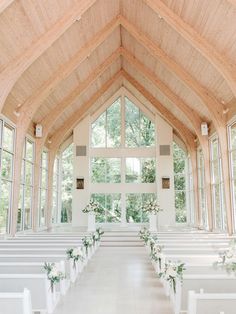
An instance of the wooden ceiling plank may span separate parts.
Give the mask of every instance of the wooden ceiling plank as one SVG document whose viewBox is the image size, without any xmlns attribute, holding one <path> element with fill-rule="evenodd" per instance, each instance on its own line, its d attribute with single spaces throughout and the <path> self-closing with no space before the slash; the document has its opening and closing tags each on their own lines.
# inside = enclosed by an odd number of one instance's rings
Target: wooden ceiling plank
<svg viewBox="0 0 236 314">
<path fill-rule="evenodd" d="M 212 45 L 204 38 L 192 27 L 188 24 L 170 9 L 162 1 L 156 0 L 143 0 L 151 9 L 159 15 L 176 31 L 185 39 L 207 59 L 221 74 L 224 78 L 230 87 L 234 95 L 236 96 L 236 65 L 229 60 L 223 55 Z"/>
<path fill-rule="evenodd" d="M 223 107 L 221 103 L 217 101 L 213 94 L 203 86 L 191 75 L 181 66 L 175 61 L 171 58 L 156 44 L 144 34 L 135 26 L 122 16 L 121 18 L 121 25 L 141 44 L 142 44 L 153 57 L 159 60 L 180 80 L 189 88 L 194 91 L 197 96 L 201 99 L 206 107 L 212 115 L 212 119 L 214 124 L 216 128 L 225 125 L 225 118 L 223 115 Z"/>
<path fill-rule="evenodd" d="M 84 104 L 71 116 L 70 116 L 60 128 L 56 130 L 50 138 L 50 140 L 51 144 L 49 145 L 50 149 L 54 150 L 59 147 L 65 138 L 74 128 L 88 113 L 91 108 L 102 95 L 122 76 L 122 71 L 119 71 L 110 79 Z"/>
<path fill-rule="evenodd" d="M 4 10 L 14 2 L 14 0 L 1 0 L 0 5 L 0 14 L 4 12 Z"/>
<path fill-rule="evenodd" d="M 63 33 L 93 5 L 97 0 L 80 0 L 76 6 L 74 5 L 72 9 L 68 12 L 53 26 L 43 35 L 25 51 L 20 55 L 9 63 L 0 74 L 0 112 L 1 112 L 7 97 L 12 89 L 16 82 L 28 67 L 51 46 Z M 11 0 L 5 2 L 10 4 Z"/>
</svg>

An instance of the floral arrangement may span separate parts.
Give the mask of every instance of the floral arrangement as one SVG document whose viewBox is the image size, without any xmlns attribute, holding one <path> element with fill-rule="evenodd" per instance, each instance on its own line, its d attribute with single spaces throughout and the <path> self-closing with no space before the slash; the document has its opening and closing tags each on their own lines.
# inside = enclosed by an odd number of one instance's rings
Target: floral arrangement
<svg viewBox="0 0 236 314">
<path fill-rule="evenodd" d="M 82 251 L 81 248 L 77 247 L 78 248 L 73 248 L 69 249 L 66 251 L 67 257 L 68 259 L 72 259 L 73 261 L 74 268 L 76 268 L 76 262 L 79 260 L 83 261 L 84 260 L 84 256 Z"/>
<path fill-rule="evenodd" d="M 82 242 L 84 247 L 85 247 L 86 253 L 87 256 L 88 254 L 88 249 L 90 246 L 91 248 L 93 244 L 93 240 L 91 236 L 84 236 L 86 237 L 82 238 Z"/>
<path fill-rule="evenodd" d="M 142 208 L 142 211 L 150 214 L 155 214 L 159 213 L 162 209 L 161 209 L 159 204 L 158 204 L 157 200 L 150 200 L 152 201 L 147 201 Z"/>
<path fill-rule="evenodd" d="M 145 227 L 143 228 L 139 231 L 139 235 L 140 239 L 144 241 L 144 242 L 146 246 L 151 236 L 151 234 L 149 230 Z"/>
<path fill-rule="evenodd" d="M 102 210 L 101 206 L 99 204 L 92 200 L 90 200 L 89 204 L 82 210 L 84 214 L 85 213 L 100 213 Z"/>
<path fill-rule="evenodd" d="M 148 242 L 148 243 L 150 247 L 151 253 L 153 250 L 153 249 L 157 244 L 158 239 L 157 236 L 150 236 Z"/>
<path fill-rule="evenodd" d="M 151 260 L 152 260 L 157 263 L 158 261 L 159 266 L 159 270 L 161 270 L 161 264 L 162 252 L 163 246 L 156 244 L 151 251 L 150 256 Z"/>
<path fill-rule="evenodd" d="M 101 237 L 104 233 L 105 232 L 101 229 L 103 228 L 97 228 L 96 231 L 99 235 L 100 237 L 101 239 Z"/>
<path fill-rule="evenodd" d="M 50 281 L 51 285 L 51 291 L 53 292 L 54 285 L 55 283 L 59 283 L 61 280 L 65 278 L 65 274 L 59 270 L 55 264 L 56 263 L 46 263 L 45 261 L 44 265 L 44 269 L 46 272 L 47 276 Z"/>
<path fill-rule="evenodd" d="M 224 268 L 228 273 L 236 273 L 236 254 L 235 241 L 233 241 L 228 249 L 222 252 L 219 252 L 219 260 L 213 264 L 213 266 L 218 267 Z"/>
<path fill-rule="evenodd" d="M 178 262 L 174 263 L 169 261 L 169 262 L 165 264 L 165 267 L 163 272 L 158 275 L 168 281 L 170 285 L 173 289 L 174 293 L 176 293 L 176 281 L 179 280 L 182 282 L 183 276 L 183 271 L 186 269 L 184 268 L 185 264 L 180 262 Z"/>
</svg>

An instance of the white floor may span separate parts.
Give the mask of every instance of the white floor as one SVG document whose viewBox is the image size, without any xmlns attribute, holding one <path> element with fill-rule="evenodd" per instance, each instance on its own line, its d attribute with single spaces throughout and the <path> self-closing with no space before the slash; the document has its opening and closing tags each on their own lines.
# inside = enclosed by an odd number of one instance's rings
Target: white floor
<svg viewBox="0 0 236 314">
<path fill-rule="evenodd" d="M 165 294 L 160 282 L 156 276 L 146 252 L 145 248 L 141 247 L 135 248 L 130 247 L 126 248 L 112 247 L 101 247 L 94 256 L 87 267 L 58 306 L 54 313 L 57 314 L 172 314 L 171 305 Z"/>
</svg>

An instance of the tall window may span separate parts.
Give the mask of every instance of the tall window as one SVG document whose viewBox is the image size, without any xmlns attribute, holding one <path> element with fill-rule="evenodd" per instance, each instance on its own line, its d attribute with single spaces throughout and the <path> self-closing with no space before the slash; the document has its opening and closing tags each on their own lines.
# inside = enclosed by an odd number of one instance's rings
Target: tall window
<svg viewBox="0 0 236 314">
<path fill-rule="evenodd" d="M 208 226 L 208 215 L 206 203 L 206 199 L 205 180 L 205 175 L 204 158 L 203 153 L 201 148 L 200 147 L 197 151 L 197 156 L 198 176 L 198 186 L 199 204 L 201 212 L 201 223 L 206 229 Z"/>
<path fill-rule="evenodd" d="M 61 222 L 64 223 L 70 223 L 72 220 L 72 199 L 73 177 L 73 144 L 72 144 L 66 148 L 62 153 L 61 160 L 62 173 L 61 184 L 61 190 L 62 196 L 61 203 L 62 201 L 61 208 Z"/>
<path fill-rule="evenodd" d="M 193 176 L 191 160 L 189 156 L 188 155 L 187 162 L 187 175 L 186 179 L 187 185 L 187 193 L 186 204 L 187 204 L 186 208 L 188 209 L 189 217 L 189 222 L 193 225 L 195 222 L 195 215 L 194 190 Z"/>
<path fill-rule="evenodd" d="M 14 128 L 9 125 L 0 119 L 0 233 L 6 233 L 8 230 L 8 224 L 11 211 L 12 190 L 13 174 L 13 168 L 14 148 L 15 132 Z"/>
<path fill-rule="evenodd" d="M 226 227 L 226 216 L 224 198 L 224 186 L 223 182 L 222 169 L 221 156 L 218 138 L 214 137 L 210 142 L 211 146 L 211 171 L 212 193 L 212 200 L 214 212 L 214 225 L 216 229 L 224 230 Z"/>
<path fill-rule="evenodd" d="M 47 151 L 43 151 L 41 157 L 41 169 L 40 188 L 39 208 L 39 226 L 45 226 L 46 222 L 46 211 L 47 205 L 48 185 L 48 153 Z"/>
<path fill-rule="evenodd" d="M 32 210 L 33 188 L 33 183 L 34 161 L 34 143 L 30 139 L 26 138 L 25 141 L 23 151 L 22 169 L 21 178 L 21 184 L 20 197 L 18 209 L 17 230 L 26 230 L 32 228 Z"/>
<path fill-rule="evenodd" d="M 58 213 L 60 200 L 59 195 L 60 197 L 60 160 L 59 156 L 56 156 L 54 163 L 53 176 L 53 198 L 52 217 L 52 223 L 58 223 L 59 221 Z"/>
<path fill-rule="evenodd" d="M 230 155 L 231 175 L 231 182 L 232 200 L 234 214 L 234 218 L 235 229 L 236 231 L 236 122 L 233 123 L 233 124 L 229 126 L 229 149 Z"/>
<path fill-rule="evenodd" d="M 174 171 L 174 176 L 175 198 L 176 220 L 177 223 L 185 223 L 187 220 L 186 198 L 186 153 L 175 143 L 173 143 L 173 149 Z"/>
<path fill-rule="evenodd" d="M 106 223 L 144 223 L 148 221 L 148 216 L 142 212 L 142 206 L 145 201 L 155 197 L 156 191 L 156 183 L 155 132 L 155 126 L 152 120 L 154 117 L 150 112 L 141 110 L 142 105 L 138 106 L 131 99 L 126 96 L 121 96 L 114 101 L 92 124 L 91 131 L 91 148 L 90 152 L 91 158 L 91 197 L 98 201 L 104 209 L 102 214 L 97 215 L 96 221 Z"/>
</svg>

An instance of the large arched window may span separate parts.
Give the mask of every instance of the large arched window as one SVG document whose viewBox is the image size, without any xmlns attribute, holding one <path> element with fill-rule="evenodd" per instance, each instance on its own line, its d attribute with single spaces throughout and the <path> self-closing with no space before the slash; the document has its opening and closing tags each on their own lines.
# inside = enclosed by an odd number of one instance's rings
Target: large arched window
<svg viewBox="0 0 236 314">
<path fill-rule="evenodd" d="M 109 104 L 100 112 L 93 117 L 91 127 L 90 169 L 91 197 L 100 203 L 104 209 L 104 212 L 96 217 L 97 222 L 106 223 L 143 223 L 148 221 L 148 217 L 141 210 L 142 206 L 148 199 L 155 198 L 156 190 L 156 164 L 154 115 L 135 99 L 131 96 L 122 95 Z"/>
</svg>

